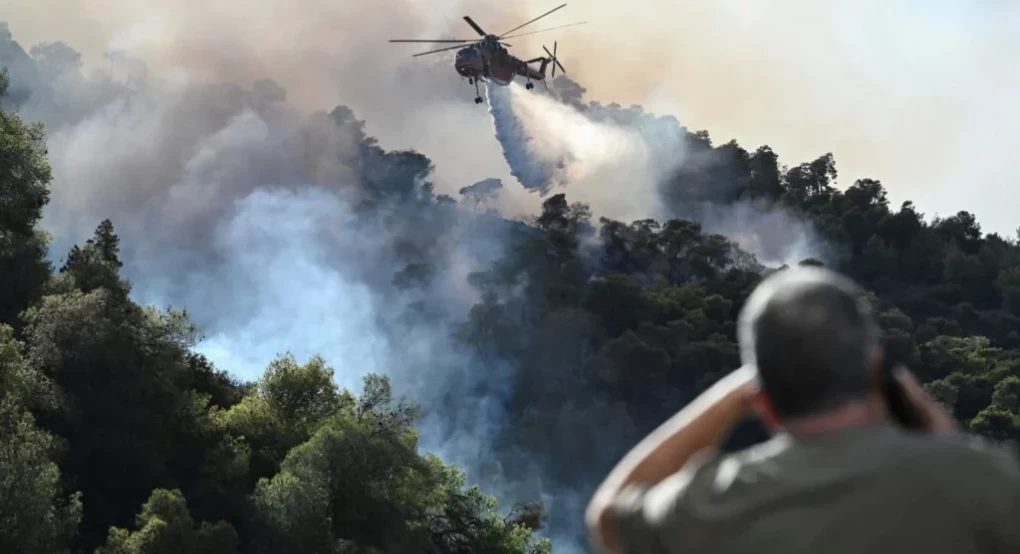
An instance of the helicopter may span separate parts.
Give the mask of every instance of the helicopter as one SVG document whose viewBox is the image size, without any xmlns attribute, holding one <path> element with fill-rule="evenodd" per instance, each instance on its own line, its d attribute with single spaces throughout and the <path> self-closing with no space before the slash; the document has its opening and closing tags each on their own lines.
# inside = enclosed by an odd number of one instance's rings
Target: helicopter
<svg viewBox="0 0 1020 554">
<path fill-rule="evenodd" d="M 509 53 L 506 47 L 512 47 L 505 40 L 582 24 L 587 22 L 580 22 L 534 31 L 517 34 L 511 34 L 568 5 L 563 4 L 527 22 L 499 35 L 488 34 L 467 15 L 464 19 L 482 39 L 441 39 L 433 40 L 399 39 L 390 40 L 391 43 L 456 43 L 457 45 L 419 53 L 411 57 L 415 57 L 458 49 L 455 57 L 454 68 L 463 77 L 467 77 L 470 84 L 474 85 L 476 94 L 475 103 L 479 104 L 483 102 L 479 89 L 479 81 L 488 81 L 506 87 L 518 76 L 527 79 L 526 90 L 534 87 L 533 81 L 540 81 L 545 85 L 546 70 L 549 64 L 553 64 L 551 77 L 555 77 L 557 67 L 565 74 L 565 69 L 556 56 L 558 46 L 555 41 L 552 53 L 543 45 L 546 56 L 523 60 Z M 531 66 L 536 63 L 541 64 L 537 69 Z"/>
</svg>

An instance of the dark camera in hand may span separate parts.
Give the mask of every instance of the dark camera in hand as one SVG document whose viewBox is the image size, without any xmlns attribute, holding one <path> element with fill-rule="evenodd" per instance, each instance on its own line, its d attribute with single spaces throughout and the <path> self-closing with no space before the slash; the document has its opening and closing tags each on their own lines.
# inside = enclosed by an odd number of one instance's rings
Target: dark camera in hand
<svg viewBox="0 0 1020 554">
<path fill-rule="evenodd" d="M 892 418 L 900 425 L 905 428 L 918 430 L 923 428 L 923 424 L 918 414 L 909 401 L 901 384 L 895 377 L 895 372 L 901 367 L 905 368 L 904 360 L 893 354 L 892 349 L 886 348 L 881 369 L 882 387 L 883 395 Z"/>
</svg>

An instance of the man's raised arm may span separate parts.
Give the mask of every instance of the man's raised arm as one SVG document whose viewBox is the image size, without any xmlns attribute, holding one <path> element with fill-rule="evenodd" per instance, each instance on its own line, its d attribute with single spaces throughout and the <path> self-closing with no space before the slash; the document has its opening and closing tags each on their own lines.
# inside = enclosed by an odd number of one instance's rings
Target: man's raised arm
<svg viewBox="0 0 1020 554">
<path fill-rule="evenodd" d="M 625 554 L 620 541 L 618 523 L 611 508 L 621 493 L 630 485 L 650 486 L 658 483 L 680 470 L 692 456 L 706 448 L 718 446 L 750 411 L 757 390 L 756 373 L 753 368 L 745 366 L 726 376 L 654 431 L 629 452 L 598 488 L 586 510 L 586 522 L 592 542 L 610 554 Z"/>
</svg>

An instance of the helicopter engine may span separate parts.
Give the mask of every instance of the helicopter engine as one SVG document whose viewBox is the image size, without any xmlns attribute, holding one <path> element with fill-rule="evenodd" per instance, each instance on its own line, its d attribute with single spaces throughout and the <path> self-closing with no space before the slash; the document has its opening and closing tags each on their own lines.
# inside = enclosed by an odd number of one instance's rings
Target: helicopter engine
<svg viewBox="0 0 1020 554">
<path fill-rule="evenodd" d="M 473 47 L 468 47 L 460 50 L 456 53 L 454 65 L 457 72 L 462 76 L 467 77 L 473 80 L 482 74 L 484 69 L 484 64 L 481 55 L 477 49 Z"/>
</svg>

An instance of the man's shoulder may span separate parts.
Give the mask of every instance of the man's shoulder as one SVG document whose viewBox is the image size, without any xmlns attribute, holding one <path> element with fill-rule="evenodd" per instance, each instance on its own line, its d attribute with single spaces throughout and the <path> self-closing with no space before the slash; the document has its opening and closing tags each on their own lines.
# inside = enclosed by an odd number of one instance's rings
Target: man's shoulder
<svg viewBox="0 0 1020 554">
<path fill-rule="evenodd" d="M 719 451 L 713 448 L 706 448 L 694 454 L 680 470 L 663 480 L 652 485 L 642 484 L 632 484 L 624 488 L 617 497 L 613 507 L 617 515 L 638 516 L 653 526 L 664 524 L 670 515 L 676 512 L 684 502 L 688 489 L 706 474 L 706 468 L 713 466 L 721 459 Z"/>
<path fill-rule="evenodd" d="M 1015 453 L 1005 446 L 991 442 L 978 436 L 962 433 L 958 435 L 929 435 L 909 433 L 901 433 L 901 444 L 904 451 L 919 456 L 926 456 L 932 463 L 951 466 L 959 471 L 966 468 L 988 472 L 996 476 L 1002 476 L 1020 479 L 1020 465 Z"/>
<path fill-rule="evenodd" d="M 901 431 L 895 443 L 884 449 L 885 454 L 877 469 L 889 479 L 935 490 L 952 504 L 969 509 L 1001 512 L 1012 508 L 1020 499 L 1020 459 L 1008 448 L 979 437 L 963 433 L 956 435 L 928 435 Z"/>
<path fill-rule="evenodd" d="M 910 437 L 915 462 L 896 474 L 915 483 L 937 489 L 942 499 L 957 509 L 961 518 L 972 520 L 989 535 L 1000 536 L 1003 532 L 1010 534 L 1010 545 L 1015 546 L 1020 538 L 1015 531 L 1000 529 L 1004 523 L 1015 519 L 1017 511 L 1020 507 L 1020 460 L 1011 448 L 974 436 L 952 436 Z"/>
<path fill-rule="evenodd" d="M 957 489 L 961 495 L 970 495 L 982 490 L 992 494 L 1013 494 L 1020 489 L 1020 460 L 1007 448 L 971 435 L 939 436 L 897 431 L 873 434 L 863 443 L 833 444 L 831 449 L 814 445 L 806 448 L 786 436 L 780 436 L 739 451 L 726 453 L 711 448 L 700 451 L 678 472 L 654 486 L 634 487 L 624 501 L 634 509 L 640 507 L 650 519 L 657 520 L 703 502 L 738 501 L 737 495 L 769 492 L 759 488 L 790 490 L 821 480 L 862 472 L 880 474 L 929 483 L 937 482 L 947 489 Z"/>
<path fill-rule="evenodd" d="M 983 481 L 991 486 L 1004 486 L 1006 490 L 1020 488 L 1020 458 L 1010 448 L 964 432 L 957 435 L 936 435 L 913 432 L 895 428 L 874 428 L 841 436 L 823 437 L 819 440 L 803 441 L 780 436 L 740 451 L 728 453 L 708 452 L 682 471 L 683 476 L 671 492 L 675 494 L 687 489 L 711 488 L 715 490 L 726 490 L 739 474 L 745 474 L 749 483 L 767 487 L 771 483 L 784 486 L 788 484 L 785 479 L 772 479 L 768 474 L 779 475 L 786 473 L 792 483 L 801 484 L 821 479 L 837 479 L 843 476 L 859 473 L 897 474 L 906 479 L 962 481 L 973 483 Z M 800 477 L 793 478 L 791 472 L 798 472 Z M 971 490 L 981 487 L 967 486 Z"/>
</svg>

